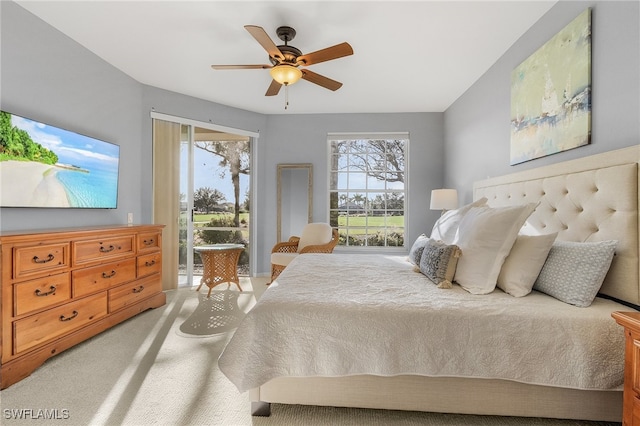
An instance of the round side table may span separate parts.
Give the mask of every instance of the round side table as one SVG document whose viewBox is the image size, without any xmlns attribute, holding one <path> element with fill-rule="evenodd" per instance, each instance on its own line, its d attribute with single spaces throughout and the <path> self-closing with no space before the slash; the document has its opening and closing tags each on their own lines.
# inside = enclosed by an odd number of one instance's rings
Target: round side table
<svg viewBox="0 0 640 426">
<path fill-rule="evenodd" d="M 203 263 L 203 276 L 196 291 L 199 291 L 203 284 L 207 285 L 209 289 L 207 296 L 209 299 L 212 288 L 221 283 L 228 283 L 228 289 L 231 283 L 235 283 L 239 290 L 242 291 L 237 274 L 237 265 L 240 255 L 245 247 L 241 244 L 211 244 L 213 245 L 200 246 L 194 247 L 194 251 L 200 255 Z"/>
</svg>

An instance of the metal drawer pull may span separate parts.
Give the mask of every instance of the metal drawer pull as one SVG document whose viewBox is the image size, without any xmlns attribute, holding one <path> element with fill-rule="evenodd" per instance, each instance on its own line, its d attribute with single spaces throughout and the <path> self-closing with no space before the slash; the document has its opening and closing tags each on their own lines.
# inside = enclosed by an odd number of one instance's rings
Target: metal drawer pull
<svg viewBox="0 0 640 426">
<path fill-rule="evenodd" d="M 147 266 L 147 267 L 155 265 L 156 261 L 154 260 L 150 261 L 152 262 L 147 261 L 145 262 L 145 266 Z"/>
<path fill-rule="evenodd" d="M 133 293 L 141 293 L 144 289 L 144 285 L 143 287 L 142 285 L 137 288 L 135 288 L 133 289 Z"/>
<path fill-rule="evenodd" d="M 68 321 L 73 319 L 78 315 L 78 311 L 73 310 L 75 311 L 72 312 L 72 316 L 68 317 L 66 317 L 63 315 L 60 316 L 60 321 Z"/>
<path fill-rule="evenodd" d="M 143 240 L 143 243 L 146 245 L 151 245 L 155 243 L 155 240 L 153 239 L 149 239 L 151 240 Z"/>
<path fill-rule="evenodd" d="M 55 294 L 56 290 L 56 287 L 52 285 L 49 289 L 51 291 L 46 292 L 42 292 L 40 289 L 36 289 L 35 292 L 35 296 L 41 297 Z"/>
<path fill-rule="evenodd" d="M 109 278 L 110 278 L 116 275 L 116 271 L 114 270 L 112 270 L 110 274 L 108 274 L 105 272 L 102 273 L 102 277 L 106 279 Z"/>
<path fill-rule="evenodd" d="M 112 245 L 110 245 L 109 248 L 105 248 L 104 246 L 100 246 L 99 251 L 103 253 L 107 253 L 112 251 L 116 248 Z"/>
<path fill-rule="evenodd" d="M 34 263 L 40 263 L 40 264 L 49 262 L 53 260 L 55 256 L 53 254 L 49 254 L 46 259 L 39 259 L 38 256 L 34 256 L 32 260 L 33 260 Z"/>
</svg>

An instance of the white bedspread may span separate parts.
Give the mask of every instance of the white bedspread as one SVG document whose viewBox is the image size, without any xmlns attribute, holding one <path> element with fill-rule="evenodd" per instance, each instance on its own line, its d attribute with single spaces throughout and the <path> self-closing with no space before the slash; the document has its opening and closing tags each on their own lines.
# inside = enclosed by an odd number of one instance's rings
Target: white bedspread
<svg viewBox="0 0 640 426">
<path fill-rule="evenodd" d="M 623 384 L 624 332 L 609 315 L 612 311 L 630 309 L 614 302 L 597 298 L 589 308 L 574 307 L 537 292 L 522 298 L 515 298 L 499 290 L 487 295 L 471 295 L 455 284 L 453 289 L 439 289 L 424 276 L 414 271 L 404 256 L 324 254 L 305 254 L 296 258 L 267 290 L 241 323 L 219 359 L 220 370 L 242 391 L 259 386 L 276 377 L 339 376 L 366 374 L 388 376 L 405 374 L 506 379 L 525 383 L 582 389 L 619 390 Z"/>
</svg>

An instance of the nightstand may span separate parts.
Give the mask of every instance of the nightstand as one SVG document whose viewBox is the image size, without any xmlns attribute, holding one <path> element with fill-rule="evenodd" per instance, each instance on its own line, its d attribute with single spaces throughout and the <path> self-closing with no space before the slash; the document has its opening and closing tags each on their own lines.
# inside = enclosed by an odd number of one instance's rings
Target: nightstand
<svg viewBox="0 0 640 426">
<path fill-rule="evenodd" d="M 625 359 L 623 409 L 623 426 L 640 426 L 640 312 L 613 312 L 612 316 L 625 330 Z"/>
</svg>

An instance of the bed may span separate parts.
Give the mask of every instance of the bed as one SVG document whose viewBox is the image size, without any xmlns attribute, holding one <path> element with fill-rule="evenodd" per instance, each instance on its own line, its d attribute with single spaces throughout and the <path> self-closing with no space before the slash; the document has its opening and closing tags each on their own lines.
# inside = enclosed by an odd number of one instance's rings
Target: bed
<svg viewBox="0 0 640 426">
<path fill-rule="evenodd" d="M 514 297 L 497 288 L 489 294 L 473 294 L 456 285 L 444 289 L 428 283 L 403 256 L 322 254 L 300 256 L 276 280 L 242 322 L 218 360 L 220 369 L 242 391 L 249 390 L 253 415 L 268 415 L 270 403 L 302 404 L 457 413 L 621 421 L 624 345 L 623 331 L 610 316 L 613 311 L 629 311 L 640 304 L 638 214 L 638 176 L 639 146 L 632 147 L 477 182 L 472 193 L 475 201 L 486 197 L 488 205 L 495 208 L 533 204 L 536 208 L 527 219 L 525 227 L 536 232 L 557 233 L 556 241 L 577 242 L 616 241 L 615 255 L 597 296 L 588 307 L 577 307 L 535 290 L 525 297 Z"/>
</svg>

